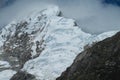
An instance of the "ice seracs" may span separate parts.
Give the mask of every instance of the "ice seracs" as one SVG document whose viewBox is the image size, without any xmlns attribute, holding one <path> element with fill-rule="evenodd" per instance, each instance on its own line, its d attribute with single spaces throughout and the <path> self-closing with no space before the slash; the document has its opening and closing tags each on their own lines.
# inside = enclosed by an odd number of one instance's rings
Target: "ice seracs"
<svg viewBox="0 0 120 80">
<path fill-rule="evenodd" d="M 47 32 L 46 32 L 44 40 L 45 44 L 46 45 L 44 50 L 38 58 L 31 60 L 28 61 L 25 65 L 23 69 L 24 70 L 28 71 L 29 73 L 34 74 L 36 75 L 38 79 L 44 80 L 55 80 L 55 78 L 61 74 L 61 72 L 65 70 L 67 66 L 71 64 L 74 58 L 79 51 L 81 51 L 84 45 L 87 44 L 87 39 L 92 35 L 83 32 L 79 27 L 75 26 L 74 25 L 74 20 L 70 19 L 67 19 L 63 17 L 60 17 L 56 15 L 55 16 L 49 17 L 46 16 L 50 21 L 49 25 L 47 27 Z"/>
<path fill-rule="evenodd" d="M 100 36 L 101 36 L 102 39 L 99 40 L 101 40 L 108 37 L 112 36 L 112 34 L 106 35 L 102 34 L 104 35 L 95 36 L 92 35 L 84 32 L 77 26 L 76 27 L 73 19 L 66 19 L 66 18 L 55 15 L 51 14 L 53 15 L 46 15 L 46 19 L 47 17 L 49 21 L 49 24 L 46 29 L 47 29 L 47 31 L 45 35 L 44 42 L 45 40 L 45 49 L 41 54 L 40 56 L 35 59 L 29 60 L 24 66 L 23 70 L 25 70 L 30 73 L 36 75 L 37 80 L 38 79 L 44 80 L 55 80 L 55 78 L 59 76 L 66 68 L 68 66 L 72 63 L 75 57 L 79 52 L 83 51 L 83 47 L 87 44 L 88 44 L 94 41 L 99 41 L 96 38 Z M 47 12 L 46 10 L 44 13 Z M 105 37 L 103 38 L 102 36 L 103 36 Z"/>
<path fill-rule="evenodd" d="M 116 31 L 114 32 L 105 33 L 101 35 L 92 35 L 88 33 L 83 32 L 80 27 L 78 27 L 73 19 L 68 19 L 61 16 L 59 16 L 60 11 L 58 7 L 54 6 L 54 8 L 52 5 L 52 7 L 45 9 L 41 11 L 37 11 L 30 15 L 24 19 L 16 21 L 14 21 L 4 28 L 0 36 L 1 41 L 0 42 L 1 43 L 0 45 L 1 47 L 5 47 L 3 51 L 7 50 L 10 51 L 13 57 L 14 58 L 21 62 L 23 61 L 22 66 L 22 70 L 32 74 L 39 80 L 55 80 L 56 77 L 60 76 L 61 73 L 69 66 L 70 66 L 77 54 L 84 50 L 84 46 L 95 41 L 98 41 L 111 36 L 116 33 Z M 14 64 L 14 65 L 18 66 L 22 64 Z M 9 49 L 5 49 L 8 47 L 10 47 Z M 12 53 L 15 52 L 16 52 L 16 54 Z M 17 54 L 18 52 L 19 50 L 19 54 Z M 1 76 L 0 79 L 2 80 Z M 10 42 L 12 41 L 13 43 Z M 28 58 L 27 60 L 25 59 Z"/>
</svg>

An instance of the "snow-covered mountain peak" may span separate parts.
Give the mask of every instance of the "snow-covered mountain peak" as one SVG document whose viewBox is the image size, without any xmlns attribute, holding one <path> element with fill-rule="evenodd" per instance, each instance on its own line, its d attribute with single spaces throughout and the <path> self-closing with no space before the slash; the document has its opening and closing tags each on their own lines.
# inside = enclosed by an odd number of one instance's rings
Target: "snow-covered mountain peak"
<svg viewBox="0 0 120 80">
<path fill-rule="evenodd" d="M 29 19 L 34 20 L 38 17 L 41 16 L 45 16 L 50 17 L 57 16 L 61 14 L 61 12 L 58 6 L 49 6 L 49 7 L 42 10 L 35 10 L 31 11 L 28 15 L 24 16 L 22 19 L 18 19 L 19 21 L 24 20 L 30 21 L 29 20 Z"/>
<path fill-rule="evenodd" d="M 84 40 L 91 36 L 91 35 L 84 32 L 77 26 L 75 25 L 75 21 L 72 19 L 67 19 L 63 17 L 60 16 L 60 11 L 58 7 L 50 7 L 50 8 L 39 11 L 33 12 L 30 16 L 29 14 L 26 18 L 19 20 L 17 20 L 13 21 L 1 30 L 1 34 L 0 37 L 1 41 L 0 42 L 1 52 L 1 56 L 5 56 L 3 57 L 2 57 L 1 61 L 5 61 L 9 62 L 5 65 L 10 64 L 9 69 L 18 70 L 19 70 L 22 68 L 28 72 L 32 74 L 37 73 L 39 79 L 48 79 L 46 71 L 50 71 L 49 74 L 51 77 L 54 73 L 55 74 L 51 79 L 55 78 L 58 75 L 69 65 L 71 64 L 72 60 L 67 62 L 66 60 L 68 60 L 76 56 L 77 52 L 82 50 L 81 46 L 82 45 L 82 47 L 85 43 L 86 41 Z M 33 71 L 35 72 L 31 72 L 31 68 L 32 69 L 31 67 L 34 67 L 35 67 Z M 37 70 L 38 68 L 41 69 L 41 72 L 36 72 L 40 70 Z M 34 61 L 40 64 L 37 64 L 33 62 L 29 62 Z M 49 68 L 46 66 L 54 66 L 50 68 Z M 57 65 L 59 65 L 60 69 L 57 68 Z M 82 42 L 83 43 L 80 45 L 78 45 L 78 44 Z M 46 59 L 44 62 L 43 59 Z M 32 65 L 32 64 L 36 64 L 33 66 Z M 30 61 L 27 62 L 29 59 Z M 25 62 L 26 64 L 24 67 Z M 39 65 L 37 66 L 35 66 L 35 65 Z M 30 65 L 29 67 L 27 66 Z M 65 59 L 65 63 L 64 61 Z"/>
<path fill-rule="evenodd" d="M 98 37 L 82 31 L 80 27 L 78 27 L 73 19 L 68 19 L 61 16 L 61 12 L 58 7 L 54 6 L 43 10 L 41 11 L 36 11 L 29 15 L 25 18 L 20 20 L 13 21 L 8 25 L 4 28 L 2 29 L 0 37 L 1 41 L 0 42 L 0 46 L 2 51 L 0 55 L 5 56 L 1 59 L 8 62 L 6 65 L 9 63 L 12 69 L 17 71 L 18 70 L 22 69 L 22 70 L 32 74 L 35 75 L 38 80 L 55 80 L 55 78 L 59 76 L 68 66 L 70 66 L 76 56 L 79 52 L 83 51 L 85 45 L 86 45 L 96 40 L 97 41 L 99 41 Z M 109 37 L 113 35 L 115 33 L 110 34 L 109 36 L 104 33 L 103 35 L 98 35 L 102 38 L 102 36 L 107 37 Z"/>
</svg>

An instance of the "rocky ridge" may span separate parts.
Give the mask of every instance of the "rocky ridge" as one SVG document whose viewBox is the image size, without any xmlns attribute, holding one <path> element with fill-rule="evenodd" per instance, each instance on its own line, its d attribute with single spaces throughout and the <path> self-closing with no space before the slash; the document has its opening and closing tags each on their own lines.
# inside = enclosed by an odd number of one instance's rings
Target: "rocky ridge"
<svg viewBox="0 0 120 80">
<path fill-rule="evenodd" d="M 96 43 L 86 49 L 81 53 L 77 56 L 73 63 L 70 67 L 68 67 L 66 71 L 62 73 L 62 75 L 58 78 L 55 80 L 120 80 L 120 75 L 119 77 L 120 71 L 120 32 L 117 33 L 117 34 L 112 37 L 106 39 L 102 41 Z"/>
</svg>

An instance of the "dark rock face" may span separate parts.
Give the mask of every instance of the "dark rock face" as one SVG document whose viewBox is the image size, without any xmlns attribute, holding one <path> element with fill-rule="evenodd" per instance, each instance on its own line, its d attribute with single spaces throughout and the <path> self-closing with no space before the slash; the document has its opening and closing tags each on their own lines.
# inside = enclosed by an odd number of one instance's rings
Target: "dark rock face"
<svg viewBox="0 0 120 80">
<path fill-rule="evenodd" d="M 106 39 L 97 43 L 93 44 L 93 46 L 88 48 L 84 51 L 78 55 L 74 61 L 74 62 L 69 68 L 68 67 L 66 71 L 62 73 L 62 75 L 58 78 L 55 80 L 120 80 L 120 32 L 118 33 L 114 36 Z"/>
<path fill-rule="evenodd" d="M 35 80 L 35 76 L 34 76 L 30 74 L 25 72 L 20 71 L 16 73 L 10 80 Z"/>
<path fill-rule="evenodd" d="M 9 69 L 17 72 L 18 73 L 14 75 L 11 79 L 12 80 L 36 80 L 31 78 L 32 75 L 29 74 L 25 72 L 22 72 L 20 71 L 23 67 L 26 62 L 31 59 L 37 58 L 41 53 L 44 49 L 46 45 L 45 46 L 44 38 L 46 34 L 43 32 L 46 31 L 46 28 L 48 25 L 46 21 L 47 21 L 47 16 L 45 15 L 41 15 L 42 11 L 35 19 L 39 19 L 33 22 L 31 18 L 26 19 L 28 20 L 17 21 L 19 22 L 14 21 L 5 27 L 0 31 L 0 37 L 2 45 L 1 43 L 0 48 L 0 61 L 4 61 L 7 63 L 4 65 L 7 65 L 8 67 L 5 66 L 5 67 L 2 65 L 4 67 L 0 67 L 0 71 L 8 70 Z M 9 66 L 8 65 L 9 63 Z"/>
<path fill-rule="evenodd" d="M 30 38 L 28 33 L 22 33 L 20 36 L 19 33 L 22 32 L 22 28 L 24 28 L 29 24 L 26 22 L 22 22 L 16 25 L 16 30 L 15 34 L 11 36 L 12 35 L 8 35 L 7 38 L 7 40 L 5 41 L 3 46 L 4 54 L 1 54 L 7 57 L 6 59 L 4 56 L 4 60 L 10 62 L 10 63 L 13 67 L 13 69 L 16 68 L 18 68 L 18 70 L 23 67 L 24 63 L 30 59 L 31 59 L 31 52 L 32 52 L 31 48 L 33 44 L 32 43 L 31 41 L 30 43 Z M 15 68 L 16 65 L 20 65 L 16 67 Z"/>
<path fill-rule="evenodd" d="M 9 28 L 14 27 L 15 27 L 15 31 L 13 35 L 12 34 L 12 30 L 10 29 L 8 29 L 9 33 L 9 35 L 4 34 L 3 36 L 2 34 L 2 38 L 6 38 L 6 39 L 3 45 L 1 50 L 3 50 L 3 54 L 0 55 L 0 60 L 3 60 L 9 62 L 12 67 L 10 68 L 17 71 L 18 71 L 22 68 L 26 61 L 27 61 L 34 58 L 38 57 L 40 54 L 44 49 L 45 48 L 41 47 L 44 41 L 43 39 L 38 40 L 40 41 L 33 42 L 32 39 L 31 35 L 35 35 L 39 30 L 43 31 L 42 30 L 45 28 L 41 29 L 37 30 L 32 32 L 33 33 L 28 33 L 24 31 L 29 30 L 28 28 L 28 24 L 29 25 L 27 21 L 22 21 L 16 24 L 11 24 L 11 27 Z M 36 52 L 37 54 L 33 56 L 32 55 L 31 53 L 34 51 L 32 49 L 33 45 L 36 45 Z"/>
</svg>

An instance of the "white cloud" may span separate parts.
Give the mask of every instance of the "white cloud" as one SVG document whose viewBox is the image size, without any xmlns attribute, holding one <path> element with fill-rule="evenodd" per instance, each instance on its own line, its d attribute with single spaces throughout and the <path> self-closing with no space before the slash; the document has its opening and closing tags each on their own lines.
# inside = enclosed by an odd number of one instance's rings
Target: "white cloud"
<svg viewBox="0 0 120 80">
<path fill-rule="evenodd" d="M 40 9 L 38 10 L 41 10 L 48 7 L 50 5 L 54 5 L 53 2 L 48 2 L 50 1 L 45 2 L 44 0 L 17 0 L 15 3 L 7 7 L 1 9 L 0 12 L 0 26 L 6 25 L 7 24 L 11 21 L 17 18 L 17 19 L 25 16 L 31 13 L 32 11 Z"/>
<path fill-rule="evenodd" d="M 98 33 L 106 31 L 120 29 L 120 8 L 116 6 L 110 5 L 103 5 L 101 2 L 101 0 L 69 0 L 19 0 L 12 5 L 8 7 L 7 7 L 0 11 L 0 24 L 5 24 L 9 22 L 13 19 L 16 18 L 20 18 L 22 15 L 27 14 L 35 9 L 40 9 L 40 10 L 50 5 L 58 5 L 62 11 L 65 17 L 74 18 L 78 23 L 83 30 L 92 33 Z"/>
</svg>

